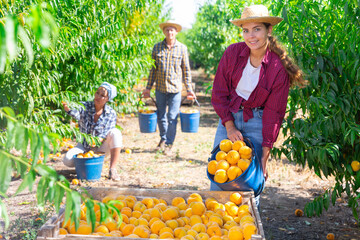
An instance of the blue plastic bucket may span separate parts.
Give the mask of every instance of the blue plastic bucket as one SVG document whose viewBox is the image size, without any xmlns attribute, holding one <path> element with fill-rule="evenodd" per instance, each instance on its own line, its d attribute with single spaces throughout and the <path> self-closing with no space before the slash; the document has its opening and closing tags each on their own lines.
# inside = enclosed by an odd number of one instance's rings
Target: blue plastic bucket
<svg viewBox="0 0 360 240">
<path fill-rule="evenodd" d="M 186 113 L 180 112 L 181 128 L 182 132 L 195 133 L 199 132 L 198 131 L 199 124 L 200 120 L 200 112 L 198 111 L 194 113 Z"/>
<path fill-rule="evenodd" d="M 157 113 L 155 112 L 153 113 L 139 113 L 139 118 L 140 132 L 143 133 L 152 133 L 156 131 L 157 121 Z"/>
<path fill-rule="evenodd" d="M 78 179 L 84 179 L 90 181 L 95 181 L 100 179 L 104 160 L 104 155 L 98 156 L 100 157 L 86 158 L 77 158 L 75 154 L 74 158 L 75 162 L 75 167 Z"/>
<path fill-rule="evenodd" d="M 244 138 L 244 142 L 252 149 L 252 160 L 249 166 L 240 176 L 229 182 L 222 183 L 218 183 L 214 181 L 214 176 L 207 171 L 207 175 L 211 182 L 215 184 L 223 190 L 228 191 L 254 191 L 255 196 L 259 195 L 263 190 L 265 186 L 265 180 L 260 162 L 260 159 L 256 158 L 255 154 L 255 150 L 252 144 L 249 139 Z M 208 161 L 215 160 L 216 158 L 216 154 L 220 151 L 219 144 L 212 152 L 211 158 L 208 159 Z"/>
</svg>

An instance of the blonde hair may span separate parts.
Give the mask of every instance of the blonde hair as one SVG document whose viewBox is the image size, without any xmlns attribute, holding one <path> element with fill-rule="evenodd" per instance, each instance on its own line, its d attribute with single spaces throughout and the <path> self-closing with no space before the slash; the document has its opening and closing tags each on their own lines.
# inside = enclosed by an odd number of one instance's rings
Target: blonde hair
<svg viewBox="0 0 360 240">
<path fill-rule="evenodd" d="M 304 87 L 307 83 L 307 82 L 304 78 L 303 72 L 301 70 L 295 63 L 287 54 L 286 51 L 282 45 L 277 41 L 276 37 L 272 36 L 269 36 L 269 50 L 277 54 L 280 58 L 282 63 L 286 70 L 289 75 L 290 80 L 290 84 L 293 88 L 295 86 Z"/>
</svg>

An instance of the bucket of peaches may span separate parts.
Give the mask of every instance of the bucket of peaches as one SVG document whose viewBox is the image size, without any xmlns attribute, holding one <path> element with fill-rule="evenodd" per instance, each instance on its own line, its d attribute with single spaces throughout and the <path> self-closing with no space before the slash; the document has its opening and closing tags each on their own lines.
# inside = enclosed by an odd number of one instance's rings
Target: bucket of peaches
<svg viewBox="0 0 360 240">
<path fill-rule="evenodd" d="M 261 159 L 256 156 L 256 152 L 252 143 L 248 138 L 243 138 L 245 140 L 232 142 L 231 140 L 227 139 L 222 140 L 219 145 L 214 148 L 211 156 L 208 160 L 207 175 L 211 182 L 221 189 L 227 191 L 254 191 L 255 196 L 259 195 L 264 188 L 265 180 L 262 169 Z"/>
</svg>

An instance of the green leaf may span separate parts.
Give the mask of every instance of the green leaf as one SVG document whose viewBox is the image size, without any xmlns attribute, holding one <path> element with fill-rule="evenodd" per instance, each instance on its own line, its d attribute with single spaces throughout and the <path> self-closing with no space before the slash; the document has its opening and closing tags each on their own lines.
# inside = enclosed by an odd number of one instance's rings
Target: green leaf
<svg viewBox="0 0 360 240">
<path fill-rule="evenodd" d="M 31 132 L 30 145 L 33 160 L 33 164 L 36 164 L 37 161 L 40 153 L 41 147 L 41 141 L 37 133 L 35 132 Z"/>
<path fill-rule="evenodd" d="M 43 176 L 47 178 L 49 178 L 53 180 L 57 180 L 58 176 L 56 170 L 51 167 L 41 164 L 37 164 L 35 168 L 41 176 Z"/>
<path fill-rule="evenodd" d="M 42 141 L 43 151 L 44 157 L 44 161 L 46 161 L 47 157 L 51 151 L 50 147 L 50 143 L 49 139 L 47 135 L 42 135 Z"/>
<path fill-rule="evenodd" d="M 75 191 L 71 191 L 72 201 L 73 202 L 72 209 L 72 219 L 74 220 L 76 229 L 78 228 L 80 216 L 80 212 L 81 208 L 80 209 L 81 201 L 81 197 L 79 193 Z"/>
<path fill-rule="evenodd" d="M 98 204 L 100 207 L 100 211 L 101 215 L 100 222 L 104 222 L 108 216 L 108 212 L 106 207 L 104 203 L 100 202 Z"/>
<path fill-rule="evenodd" d="M 38 184 L 37 191 L 37 195 L 36 193 L 38 205 L 40 211 L 42 212 L 44 211 L 45 203 L 45 193 L 47 189 L 47 182 L 46 178 L 42 177 L 39 182 Z"/>
<path fill-rule="evenodd" d="M 6 193 L 7 190 L 9 186 L 11 179 L 12 168 L 11 165 L 11 161 L 6 155 L 2 154 L 1 149 L 0 152 L 0 192 L 5 193 Z"/>
<path fill-rule="evenodd" d="M 34 59 L 34 54 L 30 40 L 27 34 L 21 25 L 20 27 L 19 25 L 18 30 L 18 35 L 26 51 L 28 59 L 28 64 L 30 67 L 33 63 Z"/>
<path fill-rule="evenodd" d="M 293 29 L 290 25 L 288 31 L 288 38 L 290 43 L 293 43 Z"/>
<path fill-rule="evenodd" d="M 64 188 L 58 185 L 56 185 L 55 188 L 55 193 L 54 202 L 55 208 L 57 212 L 60 210 L 60 206 L 64 197 L 65 192 Z"/>
<path fill-rule="evenodd" d="M 317 58 L 317 65 L 320 70 L 323 70 L 324 68 L 324 61 L 322 56 L 320 55 L 318 55 Z"/>
<path fill-rule="evenodd" d="M 15 196 L 20 193 L 28 187 L 30 189 L 32 189 L 32 187 L 36 178 L 35 172 L 33 171 L 29 171 L 25 176 L 14 195 Z"/>
<path fill-rule="evenodd" d="M 94 210 L 94 204 L 93 200 L 87 199 L 85 202 L 86 208 L 87 206 L 87 213 L 86 211 L 87 219 L 88 223 L 90 221 L 92 225 L 92 231 L 94 231 L 96 223 L 96 216 Z"/>
<path fill-rule="evenodd" d="M 2 218 L 4 220 L 5 224 L 5 228 L 6 230 L 9 226 L 9 222 L 10 223 L 6 208 L 5 204 L 4 203 L 0 197 L 0 218 Z"/>
<path fill-rule="evenodd" d="M 16 130 L 15 125 L 16 125 L 12 120 L 8 120 L 7 127 L 7 136 L 6 149 L 12 149 L 15 144 L 15 137 L 16 139 L 15 132 Z"/>
<path fill-rule="evenodd" d="M 6 49 L 6 33 L 3 25 L 1 23 L 0 25 L 0 73 L 3 73 L 5 71 L 6 61 L 7 54 Z"/>
<path fill-rule="evenodd" d="M 67 190 L 66 193 L 66 202 L 65 207 L 64 222 L 65 226 L 69 221 L 72 222 L 71 216 L 72 210 L 72 206 L 73 202 L 72 200 L 71 191 Z"/>
<path fill-rule="evenodd" d="M 15 22 L 15 17 L 11 16 L 8 16 L 6 19 L 5 29 L 6 31 L 6 46 L 9 57 L 9 60 L 12 62 L 15 58 L 17 55 L 17 30 L 18 22 Z"/>
</svg>

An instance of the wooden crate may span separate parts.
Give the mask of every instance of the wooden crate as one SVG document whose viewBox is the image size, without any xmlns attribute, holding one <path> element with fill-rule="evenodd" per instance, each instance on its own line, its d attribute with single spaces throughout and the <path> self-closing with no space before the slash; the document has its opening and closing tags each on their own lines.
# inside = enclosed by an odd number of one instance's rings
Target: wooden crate
<svg viewBox="0 0 360 240">
<path fill-rule="evenodd" d="M 143 198 L 150 197 L 154 197 L 164 199 L 169 205 L 174 197 L 182 197 L 186 200 L 190 194 L 197 193 L 201 195 L 203 199 L 210 197 L 214 197 L 219 202 L 224 204 L 228 201 L 230 196 L 233 191 L 204 191 L 182 190 L 152 189 L 142 189 L 120 188 L 91 188 L 87 190 L 95 199 L 101 201 L 106 196 L 111 195 L 115 196 L 120 195 L 135 195 L 140 202 Z M 60 210 L 58 215 L 51 218 L 39 229 L 37 239 L 42 240 L 47 239 L 51 240 L 68 239 L 72 239 L 76 240 L 83 239 L 105 239 L 110 240 L 114 239 L 129 240 L 137 240 L 134 238 L 130 238 L 124 237 L 120 238 L 112 237 L 104 237 L 98 236 L 69 234 L 65 235 L 59 235 L 59 230 L 60 224 L 64 216 L 64 208 Z M 253 217 L 255 218 L 258 233 L 252 236 L 251 240 L 265 240 L 263 228 L 260 216 L 255 202 L 253 192 L 240 192 L 243 198 L 243 204 L 248 204 Z"/>
</svg>

